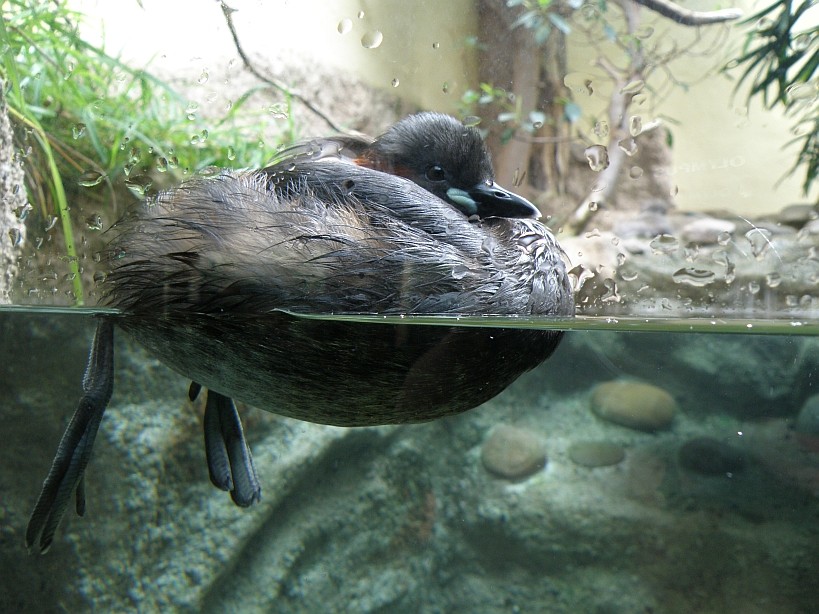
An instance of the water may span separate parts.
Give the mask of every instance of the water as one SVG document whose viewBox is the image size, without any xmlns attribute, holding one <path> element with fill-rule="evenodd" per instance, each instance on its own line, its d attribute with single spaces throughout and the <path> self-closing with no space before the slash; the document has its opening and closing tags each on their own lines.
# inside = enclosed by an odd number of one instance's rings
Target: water
<svg viewBox="0 0 819 614">
<path fill-rule="evenodd" d="M 484 406 L 454 417 L 422 425 L 347 429 L 302 423 L 246 407 L 240 408 L 261 481 L 263 500 L 251 509 L 239 509 L 209 484 L 202 446 L 201 408 L 186 401 L 186 382 L 121 334 L 117 340 L 115 393 L 102 424 L 87 477 L 88 511 L 83 519 L 70 512 L 47 556 L 27 555 L 22 544 L 26 520 L 76 399 L 93 324 L 87 312 L 4 309 L 0 314 L 4 372 L 2 439 L 2 609 L 20 611 L 97 610 L 325 611 L 328 603 L 359 611 L 413 611 L 808 612 L 816 601 L 813 575 L 819 561 L 819 436 L 801 431 L 795 419 L 814 390 L 819 359 L 815 323 L 689 320 L 587 319 L 557 322 L 460 319 L 457 323 L 571 328 L 555 355 Z M 648 433 L 600 418 L 591 408 L 601 382 L 635 379 L 663 389 L 673 397 L 678 408 L 669 426 Z M 547 457 L 545 467 L 517 480 L 502 479 L 488 469 L 487 442 L 502 424 L 534 437 Z M 606 442 L 624 449 L 624 459 L 616 465 L 591 468 L 572 461 L 572 445 L 586 441 Z M 509 453 L 526 448 L 524 440 L 506 446 Z"/>
</svg>

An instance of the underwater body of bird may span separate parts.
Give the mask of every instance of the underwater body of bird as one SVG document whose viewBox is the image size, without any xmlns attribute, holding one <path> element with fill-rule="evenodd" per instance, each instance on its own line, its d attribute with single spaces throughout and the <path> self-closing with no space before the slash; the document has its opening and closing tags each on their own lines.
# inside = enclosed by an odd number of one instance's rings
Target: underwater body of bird
<svg viewBox="0 0 819 614">
<path fill-rule="evenodd" d="M 293 314 L 423 314 L 572 316 L 574 303 L 562 251 L 531 203 L 495 184 L 490 159 L 478 132 L 445 115 L 424 113 L 407 117 L 374 141 L 343 136 L 318 140 L 284 151 L 272 165 L 260 171 L 230 172 L 194 179 L 137 207 L 111 229 L 114 236 L 105 251 L 108 268 L 105 303 L 122 314 L 100 318 L 83 383 L 84 394 L 63 437 L 26 531 L 26 546 L 46 552 L 75 489 L 77 513 L 84 513 L 84 476 L 98 428 L 113 389 L 113 330 L 116 323 L 172 368 L 192 380 L 191 398 L 206 386 L 205 445 L 211 481 L 244 507 L 258 501 L 261 490 L 233 398 L 275 413 L 317 423 L 352 426 L 421 422 L 472 409 L 493 397 L 552 353 L 561 338 L 560 331 L 372 324 L 305 318 Z"/>
</svg>

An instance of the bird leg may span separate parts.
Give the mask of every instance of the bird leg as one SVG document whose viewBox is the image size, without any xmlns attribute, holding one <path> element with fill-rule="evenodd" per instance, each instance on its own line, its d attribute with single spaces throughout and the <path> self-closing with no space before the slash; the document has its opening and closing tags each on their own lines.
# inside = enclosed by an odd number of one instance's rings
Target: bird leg
<svg viewBox="0 0 819 614">
<path fill-rule="evenodd" d="M 261 490 L 249 446 L 245 439 L 239 415 L 233 400 L 212 390 L 208 390 L 204 419 L 204 431 L 206 455 L 211 482 L 221 490 L 230 491 L 231 497 L 235 504 L 246 508 L 261 499 Z M 190 396 L 195 397 L 201 387 L 195 383 L 191 386 Z"/>
<path fill-rule="evenodd" d="M 52 542 L 56 530 L 66 510 L 72 491 L 76 491 L 76 511 L 81 517 L 85 511 L 84 471 L 89 461 L 98 429 L 113 390 L 113 322 L 109 319 L 101 319 L 97 326 L 83 380 L 83 394 L 72 418 L 62 437 L 55 457 L 29 521 L 25 538 L 27 548 L 31 550 L 36 541 L 40 553 L 46 553 Z"/>
</svg>

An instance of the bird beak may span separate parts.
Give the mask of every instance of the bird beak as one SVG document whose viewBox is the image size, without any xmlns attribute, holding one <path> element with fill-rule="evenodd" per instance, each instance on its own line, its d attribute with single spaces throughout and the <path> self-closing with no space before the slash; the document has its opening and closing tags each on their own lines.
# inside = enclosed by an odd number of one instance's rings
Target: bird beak
<svg viewBox="0 0 819 614">
<path fill-rule="evenodd" d="M 518 218 L 532 218 L 537 219 L 541 217 L 541 213 L 531 202 L 519 195 L 505 189 L 494 183 L 481 183 L 467 190 L 453 188 L 447 189 L 447 195 L 451 201 L 468 216 L 476 215 L 480 218 L 493 217 Z"/>
</svg>

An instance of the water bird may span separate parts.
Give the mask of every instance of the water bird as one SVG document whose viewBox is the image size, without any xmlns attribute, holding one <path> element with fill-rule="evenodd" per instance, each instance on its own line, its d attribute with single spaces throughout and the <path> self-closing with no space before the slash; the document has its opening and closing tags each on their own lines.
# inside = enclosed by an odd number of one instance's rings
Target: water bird
<svg viewBox="0 0 819 614">
<path fill-rule="evenodd" d="M 101 255 L 108 268 L 101 302 L 121 315 L 99 317 L 78 406 L 64 434 L 27 527 L 26 547 L 46 552 L 74 491 L 78 515 L 85 511 L 84 476 L 100 421 L 112 394 L 114 326 L 125 331 L 174 370 L 192 380 L 191 399 L 206 389 L 204 424 L 206 457 L 211 481 L 242 507 L 259 501 L 261 488 L 233 399 L 282 415 L 317 423 L 346 426 L 394 424 L 426 421 L 471 409 L 494 397 L 522 374 L 546 360 L 561 339 L 561 331 L 545 330 L 351 322 L 325 317 L 335 314 L 400 314 L 572 316 L 574 303 L 562 250 L 531 202 L 495 184 L 490 156 L 478 131 L 445 114 L 422 113 L 405 117 L 376 139 L 342 136 L 313 140 L 285 150 L 266 169 L 247 171 L 222 171 L 190 180 L 140 204 L 108 230 L 113 236 Z"/>
</svg>

